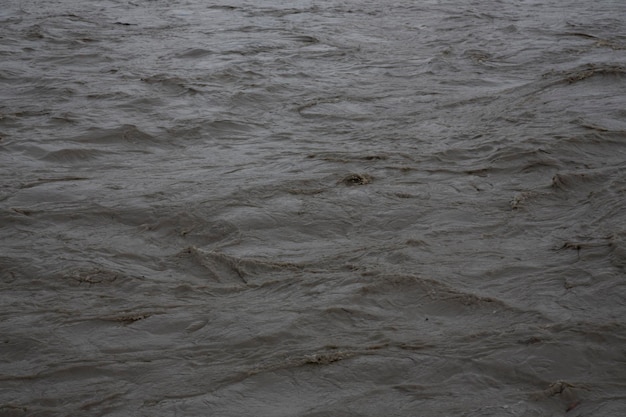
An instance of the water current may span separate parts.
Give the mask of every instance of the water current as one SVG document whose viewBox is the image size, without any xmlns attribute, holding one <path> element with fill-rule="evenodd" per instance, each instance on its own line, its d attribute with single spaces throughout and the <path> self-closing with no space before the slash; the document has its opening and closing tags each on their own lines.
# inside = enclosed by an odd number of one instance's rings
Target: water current
<svg viewBox="0 0 626 417">
<path fill-rule="evenodd" d="M 626 416 L 626 4 L 621 0 L 386 0 L 174 0 L 2 0 L 0 12 L 0 416 Z"/>
</svg>

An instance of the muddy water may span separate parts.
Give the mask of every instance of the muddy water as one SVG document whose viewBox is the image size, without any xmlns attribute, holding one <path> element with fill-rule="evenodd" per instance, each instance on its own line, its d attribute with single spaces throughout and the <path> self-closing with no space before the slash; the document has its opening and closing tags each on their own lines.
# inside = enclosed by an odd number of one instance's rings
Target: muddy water
<svg viewBox="0 0 626 417">
<path fill-rule="evenodd" d="M 626 414 L 626 52 L 626 5 L 621 1 L 347 1 L 56 1 L 4 0 L 0 13 L 0 416 L 445 416 L 618 416 Z"/>
</svg>

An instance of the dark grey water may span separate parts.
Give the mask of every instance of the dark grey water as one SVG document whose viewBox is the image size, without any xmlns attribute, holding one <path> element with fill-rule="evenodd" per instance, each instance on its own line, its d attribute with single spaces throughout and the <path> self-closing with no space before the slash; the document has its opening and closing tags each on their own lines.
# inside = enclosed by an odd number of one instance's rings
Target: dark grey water
<svg viewBox="0 0 626 417">
<path fill-rule="evenodd" d="M 621 416 L 626 413 L 626 7 L 622 1 L 284 1 L 57 1 L 3 0 L 0 13 L 0 416 Z"/>
</svg>

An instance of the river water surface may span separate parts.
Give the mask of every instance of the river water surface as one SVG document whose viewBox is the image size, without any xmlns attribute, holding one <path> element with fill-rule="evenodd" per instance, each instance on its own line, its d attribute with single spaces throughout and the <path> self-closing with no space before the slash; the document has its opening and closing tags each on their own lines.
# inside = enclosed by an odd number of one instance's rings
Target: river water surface
<svg viewBox="0 0 626 417">
<path fill-rule="evenodd" d="M 163 0 L 3 0 L 0 19 L 0 416 L 624 416 L 626 409 L 626 6 L 622 0 L 470 0 L 167 1 Z"/>
</svg>

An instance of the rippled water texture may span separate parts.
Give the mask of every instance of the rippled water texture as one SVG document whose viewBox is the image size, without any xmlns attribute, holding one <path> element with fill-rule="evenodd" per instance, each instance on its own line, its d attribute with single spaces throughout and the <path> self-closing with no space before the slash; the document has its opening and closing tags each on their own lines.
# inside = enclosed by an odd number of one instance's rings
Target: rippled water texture
<svg viewBox="0 0 626 417">
<path fill-rule="evenodd" d="M 622 0 L 322 1 L 4 0 L 0 14 L 0 416 L 624 416 L 626 412 L 626 6 Z"/>
</svg>

